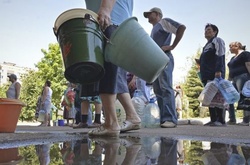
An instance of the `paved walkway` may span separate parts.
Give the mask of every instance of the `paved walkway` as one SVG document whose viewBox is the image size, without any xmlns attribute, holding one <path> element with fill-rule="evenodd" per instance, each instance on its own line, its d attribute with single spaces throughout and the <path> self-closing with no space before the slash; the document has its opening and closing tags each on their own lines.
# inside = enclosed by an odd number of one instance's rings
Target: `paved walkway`
<svg viewBox="0 0 250 165">
<path fill-rule="evenodd" d="M 249 134 L 250 126 L 244 126 L 230 125 L 226 127 L 206 127 L 202 125 L 179 125 L 175 128 L 143 128 L 139 130 L 120 134 L 120 136 L 139 136 L 137 137 L 153 136 L 173 138 L 177 139 L 192 140 L 210 141 L 240 145 L 238 144 L 250 145 L 250 132 Z M 70 127 L 66 126 L 38 127 L 39 123 L 29 123 L 25 122 L 23 123 L 19 122 L 17 127 L 15 133 L 0 133 L 0 148 L 7 148 L 12 147 L 23 146 L 33 144 L 40 144 L 48 142 L 58 142 L 65 141 L 73 139 L 78 139 L 89 136 L 86 134 L 90 129 L 85 128 L 83 129 L 73 129 Z M 197 121 L 204 123 L 208 121 L 208 118 Z"/>
</svg>

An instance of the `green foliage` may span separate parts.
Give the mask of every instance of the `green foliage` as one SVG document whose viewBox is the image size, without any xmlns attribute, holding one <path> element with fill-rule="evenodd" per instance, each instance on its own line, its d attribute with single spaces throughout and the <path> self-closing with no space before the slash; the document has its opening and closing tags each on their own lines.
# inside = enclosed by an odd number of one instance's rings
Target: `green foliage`
<svg viewBox="0 0 250 165">
<path fill-rule="evenodd" d="M 61 97 L 66 87 L 65 84 L 66 84 L 66 80 L 64 76 L 63 62 L 61 57 L 60 48 L 58 44 L 49 44 L 49 46 L 48 50 L 43 49 L 41 50 L 44 55 L 44 57 L 36 64 L 37 70 L 35 71 L 30 71 L 26 74 L 21 77 L 22 85 L 21 90 L 21 94 L 20 98 L 26 105 L 26 107 L 23 107 L 22 110 L 20 117 L 21 120 L 29 121 L 34 120 L 34 116 L 36 108 L 36 103 L 39 96 L 41 95 L 44 84 L 46 80 L 50 80 L 51 82 L 51 88 L 53 91 L 52 98 L 52 102 L 56 107 L 60 107 Z"/>
<path fill-rule="evenodd" d="M 6 92 L 9 86 L 8 82 L 7 84 L 5 84 L 1 86 L 0 87 L 0 98 L 6 98 Z"/>
<path fill-rule="evenodd" d="M 21 78 L 22 82 L 21 93 L 20 98 L 26 105 L 27 106 L 23 107 L 20 115 L 20 118 L 23 122 L 23 120 L 30 121 L 34 119 L 34 116 L 36 108 L 36 104 L 38 97 L 41 93 L 42 89 L 40 85 L 38 85 L 44 81 L 39 77 L 38 72 L 34 71 L 29 71 L 28 73 Z M 35 78 L 35 82 L 34 80 Z"/>
<path fill-rule="evenodd" d="M 199 103 L 198 99 L 197 99 L 203 88 L 203 86 L 197 74 L 198 68 L 195 62 L 195 58 L 199 58 L 200 54 L 200 50 L 198 50 L 196 54 L 191 58 L 192 60 L 192 64 L 191 68 L 188 72 L 188 74 L 186 78 L 186 80 L 182 86 L 183 88 L 183 90 L 188 99 L 189 103 L 188 111 L 193 113 L 188 114 L 192 117 L 198 117 L 199 115 L 199 107 L 200 103 Z"/>
<path fill-rule="evenodd" d="M 39 164 L 39 161 L 36 154 L 35 146 L 26 146 L 24 147 L 20 147 L 18 148 L 19 152 L 19 155 L 23 157 L 23 159 L 21 163 L 19 164 L 22 165 L 26 165 Z"/>
<path fill-rule="evenodd" d="M 42 79 L 44 84 L 46 80 L 50 80 L 52 85 L 51 86 L 51 87 L 53 91 L 52 101 L 55 106 L 58 107 L 60 106 L 61 98 L 62 94 L 66 87 L 65 84 L 66 84 L 66 80 L 64 77 L 64 72 L 63 63 L 60 51 L 60 48 L 58 44 L 49 44 L 48 52 L 47 50 L 42 49 L 44 56 L 41 60 L 36 66 L 38 69 L 38 73 L 39 75 Z"/>
<path fill-rule="evenodd" d="M 35 146 L 32 145 L 32 146 L 19 147 L 19 155 L 23 157 L 23 159 L 20 164 L 21 165 L 35 165 L 42 164 L 41 162 L 40 164 L 38 157 L 38 153 L 37 151 L 40 147 L 40 151 L 42 149 L 43 145 L 39 145 Z M 63 163 L 62 156 L 60 152 L 60 149 L 58 144 L 51 144 L 50 153 L 50 165 L 62 165 Z"/>
<path fill-rule="evenodd" d="M 189 162 L 190 164 L 191 165 L 202 165 L 204 164 L 202 160 L 201 161 L 201 157 L 204 153 L 202 147 L 202 142 L 198 141 L 191 141 L 191 142 L 188 147 L 187 141 L 185 141 L 184 144 L 186 146 L 185 149 L 185 162 Z"/>
</svg>

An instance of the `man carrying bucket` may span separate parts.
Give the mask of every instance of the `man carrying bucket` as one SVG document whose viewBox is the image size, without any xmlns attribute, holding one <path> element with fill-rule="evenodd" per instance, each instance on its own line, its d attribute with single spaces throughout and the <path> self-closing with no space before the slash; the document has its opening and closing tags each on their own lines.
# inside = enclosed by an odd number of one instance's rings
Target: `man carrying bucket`
<svg viewBox="0 0 250 165">
<path fill-rule="evenodd" d="M 175 106 L 175 98 L 172 81 L 172 76 L 174 65 L 174 60 L 171 52 L 177 45 L 181 39 L 183 35 L 186 28 L 185 26 L 169 18 L 162 18 L 163 16 L 162 12 L 160 8 L 155 7 L 148 11 L 143 13 L 144 17 L 148 18 L 148 22 L 154 26 L 151 32 L 151 37 L 157 44 L 166 54 L 170 60 L 167 67 L 163 70 L 159 76 L 153 84 L 154 93 L 156 94 L 157 100 L 160 110 L 160 123 L 161 127 L 166 128 L 172 128 L 177 126 L 177 114 Z M 176 36 L 172 44 L 171 43 L 171 37 L 174 33 Z"/>
<path fill-rule="evenodd" d="M 123 75 L 118 72 L 118 67 L 111 63 L 105 62 L 104 66 L 105 70 L 105 76 L 101 79 L 100 84 L 100 96 L 102 101 L 105 118 L 105 123 L 98 128 L 90 131 L 89 134 L 91 136 L 119 136 L 120 131 L 127 131 L 141 128 L 140 127 L 140 119 L 135 110 L 132 103 L 128 90 L 124 94 L 124 91 L 120 90 L 117 85 L 119 77 Z M 100 7 L 98 13 L 98 20 L 101 27 L 105 30 L 104 33 L 108 39 L 112 33 L 118 26 L 108 26 L 112 23 L 118 25 L 128 18 L 132 16 L 133 4 L 133 0 L 102 0 L 100 5 L 97 0 L 94 4 L 92 0 L 85 0 L 87 5 L 86 5 L 88 9 L 96 11 L 98 4 Z M 125 109 L 126 113 L 126 120 L 120 129 L 116 114 L 115 103 L 117 96 L 117 93 L 121 93 L 118 97 Z M 126 81 L 126 72 L 124 72 L 124 84 L 123 88 L 128 88 Z M 123 72 L 121 69 L 119 72 Z"/>
</svg>

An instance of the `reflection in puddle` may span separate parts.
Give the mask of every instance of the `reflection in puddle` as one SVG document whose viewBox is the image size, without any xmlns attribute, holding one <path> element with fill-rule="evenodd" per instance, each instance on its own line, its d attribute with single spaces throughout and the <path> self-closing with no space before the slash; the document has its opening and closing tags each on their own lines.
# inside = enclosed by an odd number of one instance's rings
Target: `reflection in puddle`
<svg viewBox="0 0 250 165">
<path fill-rule="evenodd" d="M 108 165 L 151 165 L 155 164 L 162 165 L 187 165 L 191 164 L 198 165 L 243 165 L 247 164 L 250 165 L 250 147 L 245 145 L 238 146 L 220 143 L 199 141 L 182 140 L 178 140 L 166 138 L 154 137 L 141 137 L 141 138 L 129 136 L 128 137 L 112 138 L 93 138 L 89 139 L 75 140 L 52 144 L 51 143 L 33 146 L 29 146 L 12 149 L 0 149 L 0 164 L 4 161 L 9 161 L 13 160 L 18 161 L 20 165 L 38 164 L 47 165 L 51 164 L 79 165 L 83 164 L 92 165 L 99 165 L 103 164 Z"/>
<path fill-rule="evenodd" d="M 13 164 L 17 164 L 21 162 L 22 158 L 19 154 L 18 149 L 19 148 L 10 148 L 6 149 L 0 149 L 0 164 L 7 164 L 5 165 L 10 164 L 8 165 L 12 164 L 15 165 Z"/>
</svg>

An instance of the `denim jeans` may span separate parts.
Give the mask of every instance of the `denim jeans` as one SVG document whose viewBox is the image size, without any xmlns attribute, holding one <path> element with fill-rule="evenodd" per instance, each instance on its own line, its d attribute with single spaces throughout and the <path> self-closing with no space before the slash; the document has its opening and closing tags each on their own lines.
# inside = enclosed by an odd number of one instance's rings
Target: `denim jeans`
<svg viewBox="0 0 250 165">
<path fill-rule="evenodd" d="M 236 88 L 239 93 L 241 93 L 243 87 L 245 82 L 248 80 L 250 80 L 250 75 L 248 73 L 244 73 L 244 74 L 239 75 L 233 78 L 233 84 Z"/>
<path fill-rule="evenodd" d="M 158 158 L 158 164 L 171 165 L 177 165 L 178 160 L 177 159 L 177 154 L 179 158 L 183 158 L 184 154 L 183 156 L 183 153 L 181 153 L 182 155 L 178 155 L 178 151 L 177 146 L 178 141 L 174 139 L 162 138 L 161 139 L 161 150 L 160 154 Z"/>
<path fill-rule="evenodd" d="M 233 80 L 233 84 L 236 88 L 237 90 L 240 94 L 240 99 L 238 103 L 242 101 L 243 101 L 244 97 L 245 98 L 241 93 L 243 87 L 245 82 L 249 80 L 250 80 L 250 76 L 249 73 L 245 73 L 234 77 Z M 250 115 L 250 111 L 244 111 L 243 114 L 243 122 L 244 122 L 248 123 L 249 121 Z"/>
<path fill-rule="evenodd" d="M 172 122 L 176 124 L 177 124 L 177 114 L 175 104 L 175 99 L 173 87 L 173 79 L 172 75 L 174 66 L 174 60 L 172 54 L 168 52 L 167 54 L 170 60 L 167 67 L 163 70 L 159 76 L 155 81 L 153 84 L 153 86 L 154 92 L 157 98 L 158 105 L 160 110 L 160 120 L 161 124 L 165 122 L 166 121 Z"/>
<path fill-rule="evenodd" d="M 137 90 L 140 90 L 143 94 L 143 95 L 147 100 L 149 103 L 150 99 L 150 87 L 146 85 L 146 81 L 142 79 L 137 77 L 136 80 L 136 86 Z"/>
</svg>

